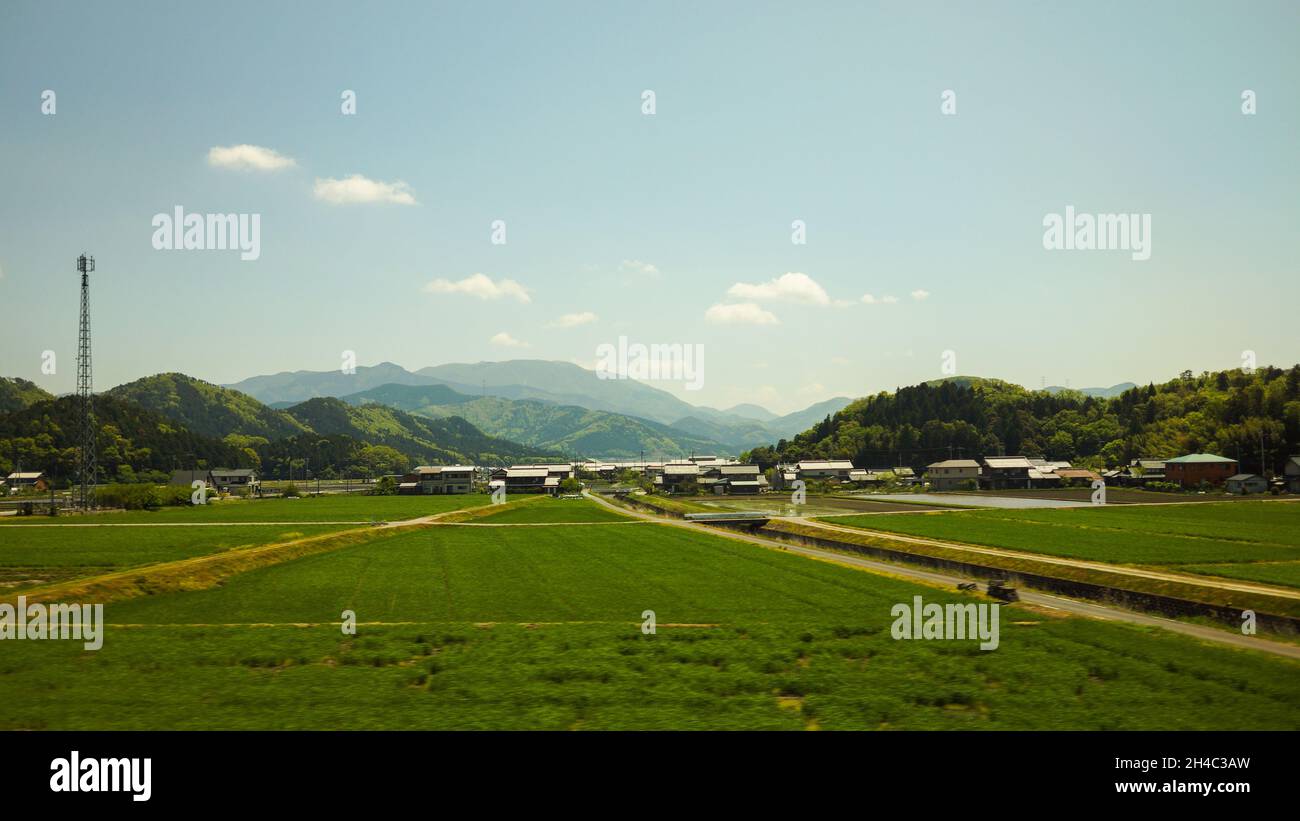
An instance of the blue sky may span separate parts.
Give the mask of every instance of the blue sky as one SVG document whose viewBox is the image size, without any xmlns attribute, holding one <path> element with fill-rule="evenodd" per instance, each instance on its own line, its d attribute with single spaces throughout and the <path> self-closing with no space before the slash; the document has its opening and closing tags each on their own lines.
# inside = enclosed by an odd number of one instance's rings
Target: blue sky
<svg viewBox="0 0 1300 821">
<path fill-rule="evenodd" d="M 438 4 L 144 3 L 6 3 L 0 6 L 0 374 L 29 378 L 56 392 L 74 387 L 78 295 L 74 259 L 84 249 L 97 257 L 93 296 L 97 388 L 172 369 L 220 383 L 281 370 L 338 368 L 343 349 L 364 365 L 391 360 L 411 369 L 447 362 L 536 357 L 594 365 L 596 346 L 626 336 L 633 342 L 703 344 L 706 374 L 702 391 L 657 383 L 690 401 L 720 407 L 751 400 L 785 412 L 833 395 L 860 395 L 941 376 L 941 352 L 955 351 L 958 371 L 1031 384 L 1106 385 L 1240 365 L 1242 350 L 1279 366 L 1300 362 L 1294 307 L 1300 302 L 1300 8 L 1292 3 L 911 4 L 571 3 Z M 1122 251 L 1044 251 L 1042 219 L 1070 205 L 1082 212 L 1151 214 L 1152 258 L 1140 263 Z M 152 217 L 180 205 L 188 212 L 261 214 L 261 258 L 245 262 L 235 252 L 154 250 Z M 330 202 L 316 197 L 317 181 L 353 177 L 406 186 L 416 203 Z M 278 171 L 212 165 L 211 148 L 254 145 L 295 161 Z M 751 302 L 766 324 L 718 323 L 710 307 Z M 458 283 L 479 272 L 499 287 L 470 293 L 427 291 L 434 280 Z M 357 115 L 340 114 L 342 90 L 357 92 Z M 594 322 L 554 328 L 563 315 L 591 313 Z M 1256 92 L 1258 114 L 1241 114 L 1242 90 Z M 491 244 L 490 224 L 506 220 L 507 244 Z M 42 351 L 58 353 L 57 374 L 41 374 Z M 943 90 L 956 92 L 956 116 L 940 113 Z M 757 288 L 791 272 L 800 288 Z M 807 244 L 790 243 L 794 219 L 806 221 Z M 41 114 L 43 90 L 57 92 L 56 114 Z M 656 114 L 641 114 L 644 89 L 656 92 Z"/>
</svg>

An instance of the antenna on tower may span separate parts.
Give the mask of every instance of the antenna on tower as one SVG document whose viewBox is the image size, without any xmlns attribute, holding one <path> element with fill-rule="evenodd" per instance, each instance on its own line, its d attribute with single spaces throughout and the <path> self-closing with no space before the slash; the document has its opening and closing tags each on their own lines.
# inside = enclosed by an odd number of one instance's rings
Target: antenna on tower
<svg viewBox="0 0 1300 821">
<path fill-rule="evenodd" d="M 83 254 L 77 260 L 77 269 L 81 274 L 80 326 L 79 332 L 77 388 L 79 418 L 78 489 L 76 504 L 85 511 L 94 507 L 94 489 L 96 474 L 95 426 L 93 408 L 93 389 L 89 300 L 89 274 L 95 270 L 95 262 L 93 257 Z"/>
</svg>

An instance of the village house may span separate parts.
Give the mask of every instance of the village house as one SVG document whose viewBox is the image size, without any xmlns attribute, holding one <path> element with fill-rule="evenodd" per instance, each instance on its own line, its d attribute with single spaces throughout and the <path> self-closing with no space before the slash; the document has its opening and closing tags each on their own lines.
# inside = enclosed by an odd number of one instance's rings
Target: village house
<svg viewBox="0 0 1300 821">
<path fill-rule="evenodd" d="M 688 462 L 684 464 L 669 463 L 662 468 L 662 474 L 656 478 L 656 484 L 668 492 L 676 492 L 689 485 L 696 485 L 700 477 L 700 471 L 699 466 L 693 463 Z"/>
<path fill-rule="evenodd" d="M 1056 488 L 1062 486 L 1062 477 L 1057 475 L 1055 466 L 1048 463 L 1036 466 L 1031 466 L 1028 472 L 1029 486 L 1035 488 Z"/>
<path fill-rule="evenodd" d="M 1098 481 L 1102 478 L 1099 474 L 1091 470 L 1071 467 L 1072 468 L 1059 468 L 1055 470 L 1055 474 L 1059 477 L 1063 485 L 1084 486 L 1090 486 L 1094 481 Z"/>
<path fill-rule="evenodd" d="M 1285 465 L 1284 470 L 1288 491 L 1292 493 L 1300 493 L 1300 455 L 1289 457 Z"/>
<path fill-rule="evenodd" d="M 202 481 L 206 487 L 213 487 L 213 483 L 211 473 L 206 469 L 199 469 L 186 469 L 174 470 L 169 481 L 169 485 L 181 487 L 193 487 L 194 481 Z"/>
<path fill-rule="evenodd" d="M 975 488 L 980 475 L 980 466 L 977 461 L 969 459 L 950 459 L 927 465 L 926 476 L 932 489 L 939 491 L 955 490 L 964 487 Z"/>
<path fill-rule="evenodd" d="M 1191 488 L 1199 486 L 1203 483 L 1214 485 L 1222 484 L 1229 478 L 1236 475 L 1238 471 L 1238 462 L 1215 454 L 1198 453 L 1190 454 L 1167 460 L 1165 464 L 1166 480 L 1177 484 L 1184 488 Z"/>
<path fill-rule="evenodd" d="M 714 492 L 736 495 L 751 494 L 756 494 L 767 488 L 767 481 L 756 464 L 733 464 L 725 464 L 718 468 L 719 477 L 718 482 L 714 487 Z"/>
<path fill-rule="evenodd" d="M 550 471 L 544 466 L 514 466 L 493 471 L 491 479 L 491 485 L 505 484 L 507 494 L 518 493 L 555 493 L 558 489 L 559 479 L 550 475 Z"/>
<path fill-rule="evenodd" d="M 474 466 L 455 465 L 451 466 L 419 466 L 403 477 L 398 488 L 399 494 L 428 495 L 467 494 L 472 491 L 476 470 Z"/>
<path fill-rule="evenodd" d="M 893 467 L 890 471 L 894 476 L 896 480 L 903 484 L 915 484 L 918 480 L 914 468 L 906 466 Z"/>
<path fill-rule="evenodd" d="M 209 473 L 211 485 L 223 493 L 227 493 L 245 490 L 255 493 L 260 484 L 253 469 L 236 469 L 214 468 Z"/>
<path fill-rule="evenodd" d="M 1035 468 L 1025 456 L 1011 456 L 1009 457 L 985 457 L 984 462 L 984 469 L 981 473 L 980 480 L 981 488 L 992 489 L 1031 488 L 1031 469 L 1041 478 L 1042 472 Z"/>
<path fill-rule="evenodd" d="M 855 468 L 849 472 L 848 481 L 856 486 L 863 487 L 882 484 L 885 480 L 884 472 L 872 470 Z"/>
<path fill-rule="evenodd" d="M 1126 473 L 1121 475 L 1121 479 L 1125 484 L 1136 485 L 1142 485 L 1148 482 L 1157 481 L 1165 482 L 1165 460 L 1143 458 L 1131 460 Z"/>
<path fill-rule="evenodd" d="M 795 465 L 795 471 L 798 478 L 805 481 L 829 479 L 833 480 L 846 481 L 850 478 L 850 474 L 855 468 L 850 460 L 802 460 Z"/>
<path fill-rule="evenodd" d="M 1257 474 L 1240 473 L 1230 477 L 1224 481 L 1226 492 L 1239 495 L 1244 495 L 1252 493 L 1264 493 L 1268 491 L 1268 482 L 1265 477 Z"/>
<path fill-rule="evenodd" d="M 798 476 L 796 468 L 792 465 L 783 465 L 777 464 L 772 471 L 772 478 L 771 483 L 774 490 L 783 490 L 790 489 L 794 482 L 798 480 Z"/>
<path fill-rule="evenodd" d="M 5 483 L 10 493 L 22 490 L 42 491 L 48 489 L 48 484 L 42 472 L 12 472 L 6 478 Z"/>
</svg>

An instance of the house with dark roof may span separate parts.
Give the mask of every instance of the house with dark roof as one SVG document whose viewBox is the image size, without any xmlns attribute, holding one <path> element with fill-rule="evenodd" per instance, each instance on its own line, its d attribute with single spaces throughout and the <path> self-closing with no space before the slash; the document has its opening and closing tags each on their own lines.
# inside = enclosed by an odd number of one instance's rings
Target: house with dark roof
<svg viewBox="0 0 1300 821">
<path fill-rule="evenodd" d="M 183 487 L 193 487 L 194 481 L 201 481 L 208 487 L 213 487 L 213 483 L 211 473 L 206 469 L 199 469 L 188 469 L 174 470 L 169 481 L 169 485 Z"/>
</svg>

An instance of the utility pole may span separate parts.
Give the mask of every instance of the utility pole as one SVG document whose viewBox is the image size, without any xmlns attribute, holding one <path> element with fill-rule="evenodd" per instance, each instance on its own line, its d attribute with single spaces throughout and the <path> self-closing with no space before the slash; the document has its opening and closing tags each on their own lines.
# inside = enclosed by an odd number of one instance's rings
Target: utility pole
<svg viewBox="0 0 1300 821">
<path fill-rule="evenodd" d="M 1267 480 L 1269 478 L 1267 467 L 1265 460 L 1264 441 L 1264 432 L 1262 427 L 1260 430 L 1260 448 L 1261 470 L 1261 476 Z"/>
<path fill-rule="evenodd" d="M 81 275 L 80 324 L 79 331 L 77 384 L 79 419 L 79 436 L 77 505 L 84 510 L 92 509 L 96 474 L 95 425 L 93 410 L 93 389 L 89 303 L 89 274 L 95 270 L 95 262 L 93 257 L 83 254 L 77 260 L 77 269 Z"/>
</svg>

